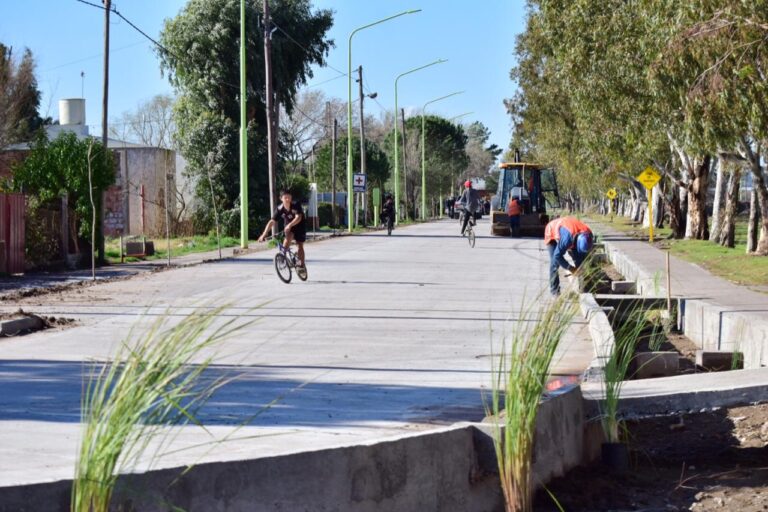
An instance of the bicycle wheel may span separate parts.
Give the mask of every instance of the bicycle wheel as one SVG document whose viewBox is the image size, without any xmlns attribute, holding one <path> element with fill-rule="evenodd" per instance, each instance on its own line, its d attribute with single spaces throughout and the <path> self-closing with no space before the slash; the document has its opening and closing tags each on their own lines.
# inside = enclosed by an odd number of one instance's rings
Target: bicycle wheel
<svg viewBox="0 0 768 512">
<path fill-rule="evenodd" d="M 290 265 L 286 256 L 282 253 L 277 253 L 274 258 L 275 268 L 279 278 L 286 283 L 290 283 L 292 276 Z"/>
<path fill-rule="evenodd" d="M 306 266 L 297 266 L 296 269 L 297 276 L 303 281 L 306 281 L 308 278 L 308 274 Z"/>
<path fill-rule="evenodd" d="M 468 231 L 467 236 L 470 247 L 474 248 L 475 244 L 475 234 L 473 229 L 468 229 Z"/>
</svg>

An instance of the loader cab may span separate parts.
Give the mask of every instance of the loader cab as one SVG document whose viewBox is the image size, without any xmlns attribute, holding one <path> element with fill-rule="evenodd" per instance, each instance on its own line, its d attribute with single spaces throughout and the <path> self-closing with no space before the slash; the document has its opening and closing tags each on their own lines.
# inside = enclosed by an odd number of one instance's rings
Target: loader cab
<svg viewBox="0 0 768 512">
<path fill-rule="evenodd" d="M 544 228 L 549 220 L 548 211 L 560 207 L 560 203 L 555 173 L 553 168 L 537 164 L 520 162 L 501 163 L 497 192 L 495 198 L 491 217 L 492 225 L 492 235 L 509 235 L 509 219 L 506 213 L 508 203 L 513 196 L 518 198 L 523 211 L 521 218 L 521 232 L 534 236 L 543 235 Z"/>
</svg>

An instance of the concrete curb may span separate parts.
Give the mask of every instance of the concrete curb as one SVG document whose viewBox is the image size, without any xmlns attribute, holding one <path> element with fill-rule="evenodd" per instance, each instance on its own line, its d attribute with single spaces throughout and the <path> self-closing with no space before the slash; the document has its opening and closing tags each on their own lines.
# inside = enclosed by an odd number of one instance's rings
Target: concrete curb
<svg viewBox="0 0 768 512">
<path fill-rule="evenodd" d="M 442 512 L 486 511 L 495 512 L 504 508 L 493 441 L 494 425 L 461 423 L 449 427 L 412 434 L 407 434 L 380 441 L 257 459 L 199 464 L 182 475 L 183 466 L 120 476 L 113 502 L 113 507 L 152 512 L 168 511 L 170 503 L 185 510 L 224 510 L 239 512 L 351 510 L 369 512 L 438 510 Z M 535 483 L 540 486 L 597 457 L 600 448 L 599 425 L 585 422 L 584 401 L 579 387 L 575 386 L 545 398 L 537 416 L 533 470 Z M 69 511 L 71 480 L 0 488 L 0 510 L 29 511 Z"/>
<path fill-rule="evenodd" d="M 598 380 L 602 378 L 605 361 L 610 357 L 614 350 L 615 344 L 615 335 L 612 327 L 604 310 L 597 302 L 592 294 L 586 293 L 582 293 L 579 297 L 579 303 L 582 314 L 587 321 L 590 334 L 593 344 L 594 359 L 592 363 L 585 373 L 585 380 Z"/>
<path fill-rule="evenodd" d="M 31 315 L 22 318 L 14 319 L 0 322 L 0 336 L 7 337 L 15 336 L 23 333 L 36 331 L 45 328 L 45 323 L 43 319 L 35 315 Z"/>
</svg>

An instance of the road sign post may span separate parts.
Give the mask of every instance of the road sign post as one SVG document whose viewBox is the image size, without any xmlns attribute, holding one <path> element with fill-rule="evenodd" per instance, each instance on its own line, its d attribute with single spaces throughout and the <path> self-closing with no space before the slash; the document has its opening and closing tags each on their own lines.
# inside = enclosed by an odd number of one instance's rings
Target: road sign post
<svg viewBox="0 0 768 512">
<path fill-rule="evenodd" d="M 615 199 L 617 196 L 617 192 L 615 188 L 610 188 L 606 193 L 606 195 L 609 200 L 609 210 L 610 220 L 612 224 L 613 218 L 613 203 Z"/>
<path fill-rule="evenodd" d="M 652 188 L 658 183 L 662 176 L 650 166 L 638 175 L 636 179 L 646 188 L 648 197 L 649 234 L 649 241 L 653 244 L 653 228 L 654 228 L 652 196 Z"/>
</svg>

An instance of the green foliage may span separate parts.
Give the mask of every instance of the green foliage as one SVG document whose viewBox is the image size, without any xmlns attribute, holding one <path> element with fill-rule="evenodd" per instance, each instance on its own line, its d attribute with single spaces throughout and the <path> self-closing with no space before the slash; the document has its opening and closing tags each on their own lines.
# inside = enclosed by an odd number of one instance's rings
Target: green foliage
<svg viewBox="0 0 768 512">
<path fill-rule="evenodd" d="M 366 154 L 366 173 L 368 174 L 369 188 L 383 185 L 390 178 L 390 162 L 387 156 L 375 141 L 365 140 Z M 318 149 L 315 171 L 315 178 L 321 191 L 330 191 L 332 186 L 331 165 L 332 148 L 330 141 Z M 336 152 L 336 180 L 337 190 L 346 191 L 347 183 L 346 159 L 347 153 L 347 138 L 337 139 Z M 352 146 L 353 172 L 360 172 L 360 138 L 352 136 Z"/>
<path fill-rule="evenodd" d="M 179 148 L 188 161 L 188 172 L 197 179 L 196 195 L 201 199 L 195 217 L 199 229 L 208 230 L 214 225 L 213 206 L 214 199 L 223 218 L 230 212 L 236 212 L 239 195 L 239 64 L 240 2 L 236 0 L 190 0 L 177 17 L 166 21 L 160 41 L 170 52 L 160 51 L 161 66 L 176 90 L 178 98 L 175 111 Z M 322 65 L 333 42 L 325 37 L 332 24 L 332 14 L 329 10 L 312 11 L 309 0 L 272 0 L 271 14 L 275 24 L 292 36 L 290 40 L 280 29 L 274 32 L 272 40 L 273 81 L 276 101 L 290 114 L 293 109 L 296 92 L 312 75 L 312 65 Z M 247 87 L 249 214 L 258 221 L 250 224 L 257 230 L 258 224 L 269 216 L 264 71 L 262 29 L 260 31 L 261 1 L 247 0 Z M 229 234 L 238 234 L 239 223 L 227 222 Z M 213 183 L 214 195 L 212 199 L 208 175 Z"/>
<path fill-rule="evenodd" d="M 750 162 L 762 203 L 768 204 L 768 185 L 760 173 L 759 153 L 768 150 L 768 93 L 764 71 L 768 65 L 768 0 L 745 2 L 737 0 L 650 0 L 628 2 L 624 0 L 529 0 L 527 26 L 515 45 L 518 63 L 510 74 L 518 90 L 506 103 L 515 128 L 512 146 L 520 147 L 527 159 L 553 164 L 558 168 L 561 187 L 566 193 L 597 200 L 612 185 L 628 191 L 631 178 L 649 164 L 662 171 L 665 178 L 662 189 L 677 226 L 685 226 L 677 197 L 682 187 L 688 194 L 688 223 L 695 238 L 706 234 L 706 216 L 699 215 L 706 207 L 707 170 L 702 165 L 714 154 L 728 153 Z M 763 229 L 763 252 L 768 253 L 768 229 Z"/>
<path fill-rule="evenodd" d="M 318 208 L 319 226 L 322 227 L 329 226 L 333 226 L 333 218 L 332 203 L 319 203 Z M 342 212 L 338 212 L 337 215 L 342 215 Z"/>
<path fill-rule="evenodd" d="M 41 95 L 34 73 L 35 64 L 34 59 L 30 50 L 25 49 L 20 60 L 14 58 L 11 48 L 0 43 L 0 150 L 13 143 L 29 141 L 37 129 L 41 127 L 44 122 L 38 114 Z"/>
<path fill-rule="evenodd" d="M 442 189 L 446 193 L 452 185 L 466 176 L 470 160 L 467 150 L 468 137 L 462 126 L 453 123 L 444 118 L 432 114 L 424 117 L 426 169 L 427 189 L 431 195 L 437 196 Z M 420 193 L 421 187 L 421 149 L 422 121 L 421 115 L 407 119 L 405 124 L 407 148 L 406 160 L 404 157 L 402 147 L 402 132 L 398 132 L 401 180 L 406 179 L 406 189 L 410 198 L 409 203 L 413 204 Z M 384 142 L 384 149 L 388 155 L 394 155 L 394 132 L 388 132 Z M 394 167 L 394 160 L 389 161 Z"/>
<path fill-rule="evenodd" d="M 111 153 L 106 154 L 100 142 L 92 138 L 80 140 L 73 132 L 62 132 L 54 141 L 49 141 L 44 131 L 40 131 L 32 147 L 28 158 L 13 170 L 13 186 L 18 190 L 36 196 L 41 203 L 49 202 L 67 193 L 70 205 L 75 211 L 79 221 L 79 234 L 83 237 L 89 237 L 91 229 L 90 223 L 91 209 L 89 190 L 88 161 L 89 145 L 92 146 L 91 161 L 93 175 L 92 180 L 95 197 L 100 197 L 102 192 L 115 182 L 115 166 Z"/>
<path fill-rule="evenodd" d="M 301 174 L 295 173 L 282 173 L 277 184 L 278 190 L 288 190 L 291 192 L 293 199 L 304 202 L 309 200 L 310 190 L 310 183 L 309 178 Z"/>
</svg>

